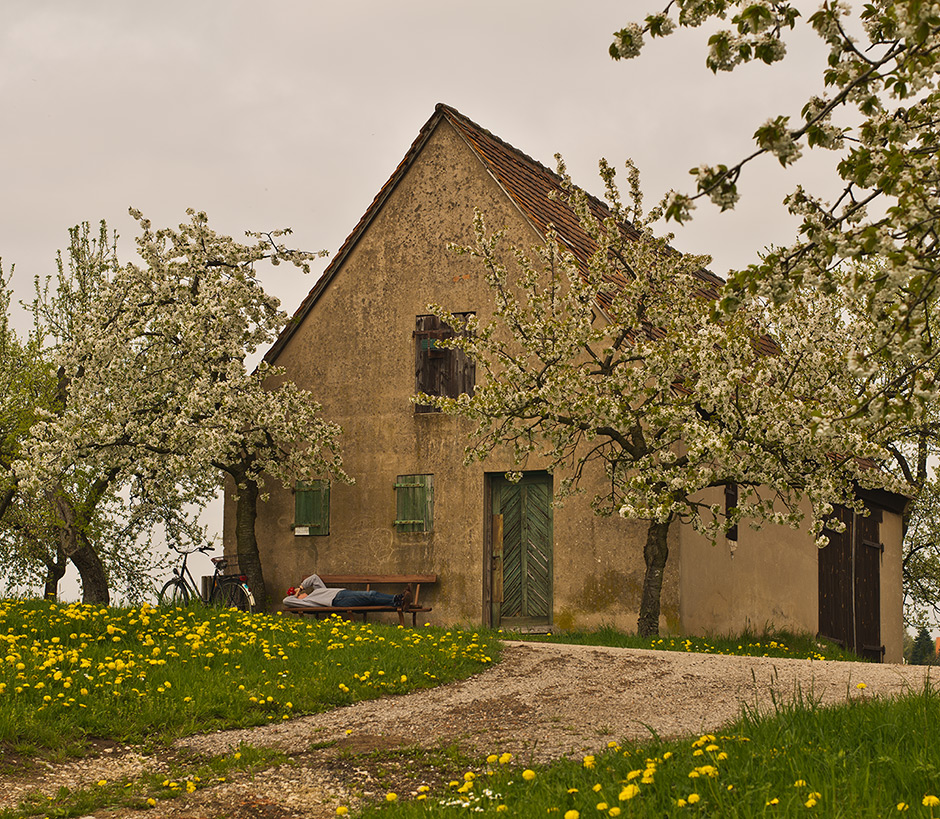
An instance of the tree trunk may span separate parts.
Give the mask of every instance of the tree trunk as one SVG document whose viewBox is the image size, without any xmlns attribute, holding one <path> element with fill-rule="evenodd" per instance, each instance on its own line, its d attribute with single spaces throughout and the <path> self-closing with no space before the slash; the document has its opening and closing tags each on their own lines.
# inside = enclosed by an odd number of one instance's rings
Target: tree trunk
<svg viewBox="0 0 940 819">
<path fill-rule="evenodd" d="M 661 594 L 665 568 L 668 557 L 668 545 L 667 538 L 671 519 L 663 523 L 650 521 L 644 553 L 646 567 L 637 627 L 638 636 L 654 636 L 659 634 L 659 624 L 661 605 Z"/>
<path fill-rule="evenodd" d="M 248 584 L 253 594 L 258 608 L 263 611 L 267 605 L 267 595 L 256 535 L 255 528 L 258 498 L 259 493 L 257 483 L 245 474 L 235 476 L 237 497 L 235 501 L 236 525 L 236 551 L 239 570 L 248 578 Z"/>
<path fill-rule="evenodd" d="M 107 575 L 103 564 L 97 553 L 84 537 L 80 537 L 73 547 L 73 551 L 69 554 L 69 558 L 76 567 L 80 575 L 82 586 L 82 602 L 103 605 L 110 605 L 110 595 Z"/>
<path fill-rule="evenodd" d="M 61 549 L 76 567 L 81 579 L 83 596 L 82 601 L 86 603 L 109 605 L 110 597 L 107 573 L 100 558 L 88 540 L 86 535 L 78 521 L 78 517 L 72 504 L 60 490 L 54 494 L 54 499 L 61 522 L 58 528 Z"/>
<path fill-rule="evenodd" d="M 58 584 L 66 572 L 67 559 L 61 548 L 56 548 L 56 557 L 55 561 L 44 559 L 46 567 L 46 576 L 44 588 L 44 599 L 57 601 Z"/>
</svg>

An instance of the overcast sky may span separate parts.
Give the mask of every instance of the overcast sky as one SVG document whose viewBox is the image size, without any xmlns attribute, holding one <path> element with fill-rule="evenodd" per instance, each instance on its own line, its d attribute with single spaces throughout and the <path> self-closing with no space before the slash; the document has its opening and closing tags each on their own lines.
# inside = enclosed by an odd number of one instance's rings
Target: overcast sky
<svg viewBox="0 0 940 819">
<path fill-rule="evenodd" d="M 438 101 L 445 102 L 549 167 L 556 152 L 564 154 L 575 182 L 598 194 L 597 161 L 603 155 L 620 168 L 628 156 L 640 165 L 649 204 L 670 187 L 689 188 L 689 167 L 733 160 L 749 148 L 752 131 L 774 113 L 797 114 L 808 92 L 818 89 L 819 59 L 794 59 L 786 71 L 759 65 L 716 78 L 704 66 L 704 33 L 687 32 L 650 44 L 640 60 L 616 63 L 607 54 L 612 32 L 653 8 L 643 0 L 477 0 L 473 3 L 430 0 L 324 2 L 320 0 L 128 2 L 124 0 L 5 0 L 0 7 L 0 181 L 0 254 L 6 267 L 16 264 L 16 288 L 28 297 L 33 275 L 52 272 L 55 251 L 66 243 L 68 226 L 104 219 L 121 233 L 125 258 L 133 252 L 134 226 L 126 214 L 130 205 L 140 208 L 157 226 L 184 222 L 186 207 L 206 210 L 215 229 L 240 237 L 246 229 L 294 228 L 297 247 L 336 251 L 395 167 Z M 795 182 L 768 160 L 746 180 L 741 213 L 721 216 L 704 203 L 693 226 L 676 237 L 678 248 L 713 254 L 715 272 L 748 263 L 765 244 L 784 241 L 793 232 L 778 203 Z M 264 283 L 292 311 L 315 280 L 283 267 L 269 271 Z"/>
<path fill-rule="evenodd" d="M 3 0 L 0 9 L 0 251 L 5 271 L 15 263 L 14 285 L 21 298 L 30 298 L 33 276 L 54 273 L 55 251 L 67 243 L 67 228 L 81 221 L 106 219 L 122 236 L 123 259 L 133 254 L 134 226 L 126 210 L 136 206 L 159 227 L 184 221 L 187 206 L 207 211 L 214 229 L 229 234 L 291 226 L 296 247 L 336 251 L 394 169 L 438 102 L 445 102 L 544 164 L 553 166 L 556 151 L 563 154 L 576 184 L 602 194 L 596 170 L 601 155 L 620 168 L 628 156 L 640 165 L 648 205 L 670 188 L 689 189 L 689 167 L 733 161 L 752 148 L 750 136 L 770 115 L 798 114 L 809 93 L 820 92 L 820 45 L 810 40 L 795 43 L 786 69 L 754 65 L 716 78 L 704 66 L 705 36 L 700 29 L 649 44 L 641 59 L 615 63 L 606 53 L 614 31 L 654 9 L 654 0 L 479 0 L 457 3 L 444 0 L 267 0 L 164 0 L 144 3 L 125 0 Z M 797 180 L 766 159 L 745 178 L 740 211 L 724 216 L 702 203 L 695 221 L 675 238 L 678 249 L 713 254 L 716 273 L 753 261 L 763 246 L 790 239 L 794 228 L 779 204 Z M 263 272 L 264 284 L 292 313 L 316 279 L 283 266 Z M 802 176 L 818 176 L 825 163 L 810 159 L 799 163 Z"/>
</svg>

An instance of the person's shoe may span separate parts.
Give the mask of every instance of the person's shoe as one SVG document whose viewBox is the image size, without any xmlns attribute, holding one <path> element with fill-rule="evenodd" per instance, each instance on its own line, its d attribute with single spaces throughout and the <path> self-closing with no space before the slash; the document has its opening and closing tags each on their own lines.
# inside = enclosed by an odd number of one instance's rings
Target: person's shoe
<svg viewBox="0 0 940 819">
<path fill-rule="evenodd" d="M 401 594 L 396 596 L 396 599 L 401 598 L 400 602 L 396 607 L 401 609 L 408 608 L 413 603 L 413 592 L 411 584 L 408 584 L 405 589 Z"/>
</svg>

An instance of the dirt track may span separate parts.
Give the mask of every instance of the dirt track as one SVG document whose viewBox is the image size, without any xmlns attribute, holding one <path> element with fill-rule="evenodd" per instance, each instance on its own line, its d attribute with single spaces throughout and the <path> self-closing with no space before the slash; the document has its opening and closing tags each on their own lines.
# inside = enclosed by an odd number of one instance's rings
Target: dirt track
<svg viewBox="0 0 940 819">
<path fill-rule="evenodd" d="M 507 643 L 502 663 L 467 680 L 398 697 L 372 701 L 254 729 L 217 732 L 178 741 L 177 753 L 222 754 L 243 743 L 280 749 L 292 756 L 292 763 L 200 790 L 190 796 L 164 802 L 145 812 L 99 811 L 95 817 L 222 817 L 278 819 L 300 815 L 310 818 L 334 816 L 337 804 L 353 805 L 358 795 L 379 794 L 391 785 L 404 795 L 422 783 L 413 770 L 394 771 L 394 762 L 384 761 L 381 777 L 370 767 L 368 754 L 374 750 L 417 746 L 432 749 L 454 745 L 473 758 L 508 751 L 521 763 L 540 762 L 563 756 L 577 757 L 606 747 L 609 740 L 644 739 L 653 731 L 665 738 L 713 731 L 736 718 L 744 705 L 766 711 L 772 708 L 772 698 L 787 702 L 797 693 L 825 704 L 852 698 L 894 695 L 923 689 L 926 667 L 739 657 L 547 644 Z M 29 776 L 0 778 L 0 807 L 14 807 L 26 792 L 39 789 L 51 796 L 61 784 L 71 788 L 103 779 L 111 780 L 160 767 L 160 760 L 140 757 L 129 749 L 115 749 L 94 759 L 32 771 Z M 429 785 L 441 772 L 428 770 Z"/>
</svg>

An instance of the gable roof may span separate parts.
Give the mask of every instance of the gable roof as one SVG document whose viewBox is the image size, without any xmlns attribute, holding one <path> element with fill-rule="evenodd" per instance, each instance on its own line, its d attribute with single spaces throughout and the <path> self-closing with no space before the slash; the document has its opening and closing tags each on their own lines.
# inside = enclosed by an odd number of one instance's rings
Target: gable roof
<svg viewBox="0 0 940 819">
<path fill-rule="evenodd" d="M 560 197 L 564 192 L 560 176 L 446 104 L 438 103 L 432 116 L 423 126 L 403 159 L 376 196 L 360 220 L 263 359 L 272 364 L 298 328 L 391 193 L 420 153 L 425 143 L 441 121 L 446 119 L 537 233 L 544 237 L 552 225 L 559 238 L 581 263 L 586 263 L 597 247 L 576 216 Z M 589 204 L 595 216 L 601 220 L 610 216 L 610 211 L 603 201 L 589 195 Z M 709 289 L 721 286 L 725 282 L 705 269 L 697 273 Z M 623 225 L 624 231 L 636 233 L 630 225 Z"/>
</svg>

